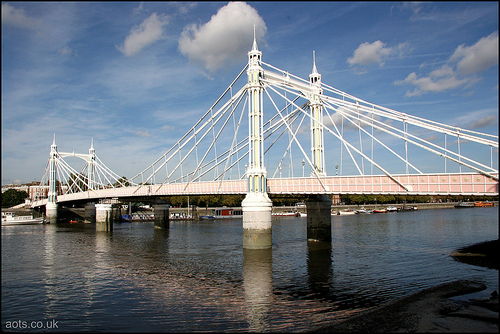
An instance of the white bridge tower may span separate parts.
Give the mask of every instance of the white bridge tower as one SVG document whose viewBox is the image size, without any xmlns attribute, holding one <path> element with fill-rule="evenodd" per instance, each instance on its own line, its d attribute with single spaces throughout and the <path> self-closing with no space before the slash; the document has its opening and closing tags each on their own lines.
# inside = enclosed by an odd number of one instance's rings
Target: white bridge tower
<svg viewBox="0 0 500 334">
<path fill-rule="evenodd" d="M 267 173 L 264 165 L 263 108 L 263 88 L 260 80 L 263 76 L 264 72 L 261 63 L 262 52 L 258 50 L 254 31 L 254 40 L 252 49 L 248 54 L 248 91 L 249 107 L 248 111 L 249 131 L 248 146 L 249 144 L 249 164 L 246 173 L 248 180 L 247 194 L 245 198 L 242 202 L 243 220 L 243 248 L 250 249 L 267 249 L 272 247 L 271 220 L 272 202 L 269 198 L 267 192 Z"/>
</svg>

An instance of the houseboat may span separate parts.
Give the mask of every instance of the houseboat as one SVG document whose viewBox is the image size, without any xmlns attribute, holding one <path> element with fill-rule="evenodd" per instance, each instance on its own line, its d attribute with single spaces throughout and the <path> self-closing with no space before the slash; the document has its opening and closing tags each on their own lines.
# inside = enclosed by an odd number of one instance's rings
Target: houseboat
<svg viewBox="0 0 500 334">
<path fill-rule="evenodd" d="M 2 212 L 2 226 L 17 225 L 43 224 L 44 220 L 43 217 L 35 218 L 34 219 L 33 215 L 18 216 L 13 212 Z"/>
<path fill-rule="evenodd" d="M 215 209 L 213 215 L 206 215 L 200 216 L 200 219 L 235 219 L 242 218 L 243 216 L 242 209 L 226 208 L 222 208 L 220 209 Z"/>
</svg>

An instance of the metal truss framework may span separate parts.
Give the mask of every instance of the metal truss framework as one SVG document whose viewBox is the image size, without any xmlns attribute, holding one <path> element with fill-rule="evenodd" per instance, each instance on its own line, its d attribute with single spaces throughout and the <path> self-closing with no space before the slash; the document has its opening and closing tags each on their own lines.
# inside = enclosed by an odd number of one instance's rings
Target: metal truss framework
<svg viewBox="0 0 500 334">
<path fill-rule="evenodd" d="M 51 178 L 57 181 L 57 194 L 69 194 L 106 189 L 111 189 L 129 186 L 134 184 L 125 180 L 124 178 L 119 176 L 106 166 L 95 153 L 93 146 L 93 140 L 88 154 L 58 152 L 55 143 L 55 137 L 52 145 L 51 156 L 46 167 L 40 183 L 41 186 L 50 185 Z M 75 169 L 64 159 L 70 157 L 75 157 L 84 160 L 85 163 L 80 172 Z"/>
<path fill-rule="evenodd" d="M 367 102 L 325 84 L 321 83 L 320 101 L 324 111 L 324 121 L 321 125 L 325 134 L 325 147 L 335 140 L 341 144 L 336 146 L 335 154 L 338 161 L 335 172 L 337 176 L 339 163 L 341 175 L 347 163 L 356 172 L 350 175 L 384 175 L 404 189 L 410 191 L 394 174 L 429 174 L 437 171 L 419 165 L 420 161 L 411 159 L 411 153 L 416 150 L 429 154 L 423 161 L 428 164 L 431 158 L 433 168 L 444 162 L 444 174 L 455 165 L 456 172 L 474 172 L 498 182 L 498 171 L 494 165 L 494 155 L 498 155 L 498 136 L 478 132 L 444 124 L 403 113 Z M 155 185 L 158 190 L 165 184 L 180 183 L 187 189 L 192 182 L 207 181 L 221 181 L 227 179 L 243 179 L 245 175 L 243 165 L 248 153 L 248 131 L 244 131 L 248 125 L 244 116 L 248 103 L 248 83 L 236 90 L 246 66 L 226 90 L 191 129 L 164 154 L 153 163 L 130 180 L 142 185 Z M 309 82 L 266 63 L 262 62 L 264 70 L 260 82 L 268 99 L 264 112 L 267 119 L 264 123 L 265 151 L 272 158 L 266 158 L 266 168 L 273 167 L 273 178 L 282 173 L 283 167 L 289 167 L 289 177 L 297 176 L 301 161 L 303 177 L 305 165 L 311 170 L 311 175 L 322 185 L 322 175 L 318 174 L 302 138 L 304 125 L 311 122 L 311 97 L 315 90 Z M 476 152 L 482 150 L 481 161 L 468 157 L 465 152 Z M 390 153 L 391 159 L 387 159 L 387 154 L 383 154 L 379 162 L 374 157 L 374 147 L 380 152 Z M 300 153 L 293 168 L 292 147 L 298 148 Z M 394 161 L 400 161 L 400 170 L 393 171 Z M 441 138 L 443 145 L 426 138 Z M 279 154 L 274 150 L 282 140 Z M 370 173 L 366 172 L 365 162 L 370 166 Z"/>
</svg>

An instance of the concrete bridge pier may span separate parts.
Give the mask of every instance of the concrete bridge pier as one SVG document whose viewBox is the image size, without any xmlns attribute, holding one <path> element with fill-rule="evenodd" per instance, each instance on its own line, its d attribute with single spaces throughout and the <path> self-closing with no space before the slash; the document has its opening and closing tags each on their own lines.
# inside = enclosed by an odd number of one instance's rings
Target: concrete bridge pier
<svg viewBox="0 0 500 334">
<path fill-rule="evenodd" d="M 45 213 L 46 217 L 50 224 L 51 223 L 57 223 L 58 213 L 58 204 L 56 203 L 48 202 L 45 207 L 46 211 Z"/>
<path fill-rule="evenodd" d="M 328 195 L 313 195 L 305 202 L 307 210 L 307 239 L 310 241 L 322 241 L 331 242 L 332 235 L 331 230 L 331 208 L 332 202 Z"/>
<path fill-rule="evenodd" d="M 155 204 L 153 205 L 154 213 L 154 225 L 155 229 L 168 229 L 169 227 L 169 211 L 170 205 L 166 204 Z"/>
<path fill-rule="evenodd" d="M 96 207 L 95 203 L 87 203 L 86 205 L 85 203 L 84 210 L 85 208 L 84 215 L 85 223 L 95 223 L 96 221 Z"/>
<path fill-rule="evenodd" d="M 272 202 L 267 195 L 267 193 L 248 193 L 242 202 L 243 220 L 243 249 L 267 249 L 272 247 L 272 225 L 271 220 Z"/>
<path fill-rule="evenodd" d="M 113 230 L 113 211 L 112 204 L 106 203 L 101 204 L 95 204 L 96 231 L 104 231 L 109 232 Z"/>
</svg>

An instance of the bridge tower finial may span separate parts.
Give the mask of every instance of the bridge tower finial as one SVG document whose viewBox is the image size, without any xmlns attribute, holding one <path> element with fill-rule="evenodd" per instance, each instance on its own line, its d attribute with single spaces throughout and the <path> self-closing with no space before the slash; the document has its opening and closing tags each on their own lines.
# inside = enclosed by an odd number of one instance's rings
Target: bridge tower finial
<svg viewBox="0 0 500 334">
<path fill-rule="evenodd" d="M 56 136 L 54 132 L 53 138 L 53 142 L 51 146 L 51 151 L 57 151 L 57 146 L 55 140 L 55 138 Z"/>
<path fill-rule="evenodd" d="M 262 70 L 260 67 L 260 63 L 262 56 L 262 52 L 258 50 L 257 41 L 256 43 L 255 24 L 254 27 L 254 38 L 252 47 L 251 51 L 248 52 L 248 58 L 249 66 L 251 67 L 255 67 L 253 70 L 260 68 L 260 70 Z"/>
<path fill-rule="evenodd" d="M 312 84 L 321 84 L 321 74 L 318 73 L 315 60 L 315 51 L 313 51 L 313 67 L 312 72 L 309 76 L 311 85 Z"/>
<path fill-rule="evenodd" d="M 253 31 L 254 29 L 254 38 L 253 42 L 252 51 L 258 51 L 258 49 L 256 39 L 256 27 L 254 23 L 253 29 L 254 27 Z"/>
</svg>

